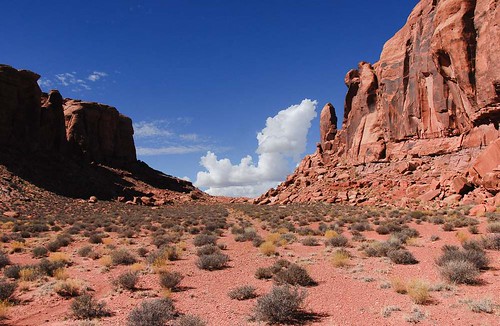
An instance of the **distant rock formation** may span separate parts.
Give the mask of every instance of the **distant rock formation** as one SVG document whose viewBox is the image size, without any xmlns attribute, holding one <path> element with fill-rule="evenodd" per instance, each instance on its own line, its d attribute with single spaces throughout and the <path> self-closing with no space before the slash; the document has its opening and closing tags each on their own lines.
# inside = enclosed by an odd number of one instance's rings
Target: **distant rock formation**
<svg viewBox="0 0 500 326">
<path fill-rule="evenodd" d="M 346 95 L 342 128 L 336 133 L 336 119 L 332 119 L 332 107 L 328 104 L 323 110 L 320 121 L 321 139 L 316 153 L 305 158 L 293 175 L 277 188 L 271 190 L 255 202 L 261 203 L 282 203 L 313 200 L 362 202 L 372 198 L 415 200 L 444 199 L 455 194 L 450 185 L 454 176 L 464 177 L 474 186 L 466 188 L 473 193 L 479 193 L 481 186 L 489 192 L 471 198 L 462 192 L 459 199 L 467 201 L 484 201 L 498 192 L 500 155 L 499 147 L 500 97 L 500 16 L 499 0 L 422 0 L 417 4 L 404 27 L 385 44 L 379 61 L 373 65 L 362 61 L 356 69 L 348 72 L 344 80 L 348 90 Z"/>
<path fill-rule="evenodd" d="M 0 65 L 0 164 L 6 166 L 8 170 L 40 187 L 65 196 L 89 198 L 92 194 L 102 199 L 118 199 L 135 203 L 161 204 L 175 200 L 203 199 L 209 197 L 197 189 L 189 182 L 162 173 L 152 169 L 144 163 L 137 160 L 131 119 L 119 113 L 116 108 L 103 104 L 63 98 L 57 89 L 43 94 L 37 82 L 41 75 L 25 70 L 18 70 L 7 65 Z"/>
</svg>

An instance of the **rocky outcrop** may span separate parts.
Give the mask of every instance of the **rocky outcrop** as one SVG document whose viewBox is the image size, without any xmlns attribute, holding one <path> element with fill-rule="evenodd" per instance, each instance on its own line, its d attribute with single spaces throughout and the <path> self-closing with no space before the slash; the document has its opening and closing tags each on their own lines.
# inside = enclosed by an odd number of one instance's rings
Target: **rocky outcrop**
<svg viewBox="0 0 500 326">
<path fill-rule="evenodd" d="M 131 119 L 119 113 L 116 108 L 102 104 L 69 99 L 64 99 L 58 91 L 53 90 L 46 94 L 41 91 L 37 83 L 40 75 L 26 70 L 18 70 L 6 65 L 0 65 L 0 168 L 1 176 L 15 180 L 22 179 L 38 187 L 63 196 L 86 198 L 96 196 L 100 199 L 125 199 L 137 204 L 160 205 L 174 201 L 207 199 L 206 195 L 194 187 L 191 183 L 162 173 L 152 169 L 144 163 L 137 160 Z M 4 187 L 0 195 L 0 202 L 8 202 L 20 199 L 27 200 L 28 191 L 18 191 L 16 187 L 21 187 L 22 182 Z"/>
<path fill-rule="evenodd" d="M 414 9 L 404 27 L 385 44 L 379 61 L 373 65 L 362 61 L 356 69 L 349 71 L 344 79 L 347 87 L 342 128 L 327 140 L 328 117 L 321 118 L 321 139 L 316 153 L 305 158 L 293 175 L 287 181 L 257 200 L 257 202 L 280 202 L 320 200 L 360 202 L 375 197 L 404 198 L 435 201 L 455 194 L 465 201 L 469 192 L 488 192 L 474 199 L 479 201 L 498 192 L 498 170 L 500 162 L 498 151 L 500 112 L 500 13 L 498 0 L 421 0 Z"/>
<path fill-rule="evenodd" d="M 114 165 L 123 165 L 124 163 L 136 161 L 136 154 L 133 136 L 133 129 L 131 119 L 121 114 L 113 107 L 97 103 L 74 100 L 66 100 L 64 104 L 64 114 L 66 129 L 66 135 L 71 154 L 77 159 L 82 159 L 89 162 L 94 161 Z"/>
</svg>

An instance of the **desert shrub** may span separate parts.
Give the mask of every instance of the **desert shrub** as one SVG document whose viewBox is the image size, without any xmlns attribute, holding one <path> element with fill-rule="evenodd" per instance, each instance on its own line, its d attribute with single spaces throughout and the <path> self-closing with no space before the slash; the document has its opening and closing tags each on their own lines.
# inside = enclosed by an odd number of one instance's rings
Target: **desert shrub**
<svg viewBox="0 0 500 326">
<path fill-rule="evenodd" d="M 200 234 L 194 237 L 193 244 L 197 247 L 199 247 L 210 244 L 215 245 L 216 245 L 217 239 L 217 237 L 213 235 L 204 234 Z"/>
<path fill-rule="evenodd" d="M 239 234 L 235 237 L 235 241 L 240 242 L 253 241 L 258 235 L 256 231 L 252 229 L 246 229 L 243 231 L 244 232 Z"/>
<path fill-rule="evenodd" d="M 58 269 L 66 266 L 66 264 L 62 261 L 53 262 L 45 258 L 43 258 L 37 266 L 38 271 L 42 274 L 45 275 L 50 276 L 54 276 L 54 272 Z"/>
<path fill-rule="evenodd" d="M 337 247 L 343 247 L 347 246 L 348 242 L 348 240 L 345 236 L 341 235 L 338 235 L 331 237 L 326 240 L 325 243 L 326 246 Z"/>
<path fill-rule="evenodd" d="M 305 238 L 301 241 L 301 243 L 306 246 L 315 246 L 319 245 L 319 243 L 318 239 L 310 236 L 309 236 Z"/>
<path fill-rule="evenodd" d="M 401 244 L 399 240 L 393 241 L 395 240 L 391 240 L 389 241 L 379 242 L 377 241 L 370 244 L 364 249 L 365 254 L 370 257 L 382 257 L 387 256 L 388 252 L 390 251 L 397 250 L 401 248 Z"/>
<path fill-rule="evenodd" d="M 137 282 L 139 278 L 137 273 L 132 271 L 128 271 L 119 275 L 114 282 L 116 286 L 129 290 L 134 290 L 136 287 Z"/>
<path fill-rule="evenodd" d="M 198 316 L 192 315 L 184 315 L 177 319 L 175 326 L 204 326 L 208 324 Z"/>
<path fill-rule="evenodd" d="M 377 233 L 381 235 L 385 235 L 390 233 L 390 230 L 388 226 L 386 225 L 382 225 L 378 226 L 375 230 Z"/>
<path fill-rule="evenodd" d="M 74 299 L 71 304 L 71 309 L 75 318 L 78 319 L 89 319 L 105 317 L 110 315 L 110 312 L 106 309 L 106 305 L 104 301 L 98 302 L 91 294 L 85 293 L 80 296 Z"/>
<path fill-rule="evenodd" d="M 55 252 L 59 250 L 62 247 L 58 241 L 51 241 L 53 242 L 49 242 L 46 247 L 51 252 Z"/>
<path fill-rule="evenodd" d="M 381 315 L 385 318 L 387 318 L 391 316 L 393 312 L 397 311 L 401 311 L 401 308 L 397 306 L 385 306 L 381 311 Z"/>
<path fill-rule="evenodd" d="M 205 255 L 199 256 L 196 262 L 197 267 L 201 269 L 212 271 L 213 270 L 218 270 L 222 269 L 226 267 L 229 260 L 229 256 L 221 253 L 214 253 L 216 254 Z"/>
<path fill-rule="evenodd" d="M 411 252 L 405 249 L 399 249 L 397 250 L 393 250 L 388 252 L 387 255 L 389 259 L 393 262 L 397 264 L 415 264 L 419 262 L 415 259 L 415 258 Z"/>
<path fill-rule="evenodd" d="M 179 287 L 178 286 L 182 280 L 184 278 L 182 274 L 178 272 L 163 271 L 159 273 L 159 278 L 161 287 L 171 290 L 175 290 Z"/>
<path fill-rule="evenodd" d="M 472 311 L 476 313 L 482 313 L 482 312 L 490 314 L 494 312 L 494 309 L 495 305 L 491 299 L 487 298 L 484 299 L 476 300 L 467 299 L 462 301 L 462 302 L 467 304 L 468 308 Z"/>
<path fill-rule="evenodd" d="M 443 254 L 436 261 L 437 265 L 441 266 L 445 263 L 453 260 L 458 261 L 462 260 L 471 262 L 476 268 L 481 269 L 487 269 L 489 262 L 489 260 L 485 252 L 481 249 L 476 247 L 472 249 L 462 250 L 455 246 L 445 245 L 447 246 L 443 246 Z"/>
<path fill-rule="evenodd" d="M 465 260 L 448 260 L 440 265 L 440 270 L 441 274 L 444 278 L 450 282 L 460 284 L 464 283 L 467 284 L 471 284 L 476 282 L 476 279 L 479 274 L 479 270 L 472 262 Z"/>
<path fill-rule="evenodd" d="M 6 266 L 11 264 L 11 262 L 7 254 L 6 254 L 2 251 L 0 251 L 0 268 L 2 268 Z"/>
<path fill-rule="evenodd" d="M 147 248 L 143 247 L 141 247 L 137 249 L 137 252 L 140 257 L 146 257 L 148 253 L 149 252 Z"/>
<path fill-rule="evenodd" d="M 413 307 L 411 312 L 403 318 L 409 323 L 411 323 L 415 324 L 419 323 L 427 317 L 426 313 L 418 308 L 419 307 Z"/>
<path fill-rule="evenodd" d="M 258 320 L 265 321 L 271 323 L 281 323 L 292 322 L 297 318 L 300 313 L 303 302 L 306 296 L 305 292 L 301 291 L 297 288 L 293 288 L 289 286 L 277 286 L 272 288 L 271 292 L 257 299 L 257 303 L 255 309 L 255 318 Z"/>
<path fill-rule="evenodd" d="M 272 269 L 269 267 L 260 267 L 256 270 L 255 275 L 255 277 L 258 279 L 271 279 L 273 276 L 274 275 Z"/>
<path fill-rule="evenodd" d="M 482 245 L 485 249 L 494 250 L 500 250 L 500 234 L 494 234 L 483 238 L 482 241 Z"/>
<path fill-rule="evenodd" d="M 256 236 L 252 241 L 252 245 L 255 247 L 259 247 L 261 244 L 265 242 L 263 238 L 259 236 Z"/>
<path fill-rule="evenodd" d="M 430 297 L 429 292 L 429 285 L 425 282 L 421 280 L 415 279 L 409 282 L 406 287 L 407 287 L 407 292 L 411 299 L 417 304 L 424 304 L 428 302 Z"/>
<path fill-rule="evenodd" d="M 360 232 L 367 231 L 371 230 L 372 229 L 369 223 L 365 222 L 359 222 L 351 225 L 350 229 L 353 230 Z"/>
<path fill-rule="evenodd" d="M 479 230 L 477 225 L 470 225 L 468 228 L 469 232 L 472 234 L 479 234 Z"/>
<path fill-rule="evenodd" d="M 128 250 L 124 249 L 116 249 L 118 250 L 113 250 L 110 254 L 110 255 L 113 265 L 130 265 L 136 262 L 137 261 L 136 259 Z"/>
<path fill-rule="evenodd" d="M 175 311 L 173 303 L 171 299 L 167 298 L 160 299 L 156 299 L 152 300 L 144 301 L 137 307 L 132 310 L 129 315 L 126 323 L 130 326 L 163 326 L 168 321 L 173 319 L 175 315 Z"/>
<path fill-rule="evenodd" d="M 443 224 L 442 229 L 447 232 L 450 232 L 454 230 L 454 224 L 447 222 Z"/>
<path fill-rule="evenodd" d="M 197 254 L 198 256 L 215 254 L 220 252 L 221 251 L 218 246 L 212 245 L 214 244 L 208 244 L 210 245 L 205 245 L 198 248 L 197 250 Z"/>
<path fill-rule="evenodd" d="M 500 233 L 500 222 L 492 222 L 487 225 L 487 232 L 492 233 Z"/>
<path fill-rule="evenodd" d="M 89 238 L 89 242 L 93 244 L 101 244 L 102 242 L 103 236 L 100 234 L 91 234 Z"/>
<path fill-rule="evenodd" d="M 68 280 L 58 282 L 54 287 L 54 291 L 58 294 L 63 297 L 74 297 L 80 295 L 82 286 L 81 283 L 75 280 L 71 279 L 66 279 Z"/>
<path fill-rule="evenodd" d="M 3 279 L 0 279 L 0 301 L 4 301 L 10 299 L 11 297 L 14 293 L 17 287 L 17 283 L 11 282 L 9 282 Z"/>
<path fill-rule="evenodd" d="M 48 249 L 42 246 L 38 246 L 32 249 L 32 256 L 35 258 L 39 258 L 46 257 L 48 253 Z"/>
<path fill-rule="evenodd" d="M 288 267 L 284 268 L 277 272 L 274 276 L 274 280 L 279 284 L 284 284 L 306 286 L 313 286 L 317 284 L 308 273 L 306 269 L 296 264 L 290 264 Z"/>
<path fill-rule="evenodd" d="M 4 276 L 8 278 L 19 279 L 20 277 L 20 272 L 22 267 L 19 265 L 10 265 L 12 266 L 7 266 L 4 270 Z"/>
<path fill-rule="evenodd" d="M 89 255 L 92 251 L 93 250 L 91 246 L 84 246 L 77 250 L 78 255 L 82 257 L 88 257 Z"/>
<path fill-rule="evenodd" d="M 239 301 L 244 300 L 251 299 L 256 297 L 256 292 L 255 294 L 256 289 L 254 286 L 248 285 L 243 285 L 245 286 L 240 286 L 229 291 L 228 296 L 232 299 L 241 300 Z"/>
</svg>

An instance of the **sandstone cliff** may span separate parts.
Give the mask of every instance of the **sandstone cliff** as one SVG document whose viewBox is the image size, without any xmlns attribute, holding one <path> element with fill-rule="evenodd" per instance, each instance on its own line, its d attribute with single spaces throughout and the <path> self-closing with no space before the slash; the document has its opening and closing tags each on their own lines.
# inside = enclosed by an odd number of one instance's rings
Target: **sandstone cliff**
<svg viewBox="0 0 500 326">
<path fill-rule="evenodd" d="M 61 195 L 73 197 L 87 197 L 95 195 L 103 199 L 133 200 L 133 203 L 161 204 L 173 200 L 187 200 L 206 197 L 189 182 L 172 177 L 152 169 L 144 163 L 137 161 L 131 119 L 119 113 L 116 108 L 102 104 L 69 99 L 64 99 L 58 91 L 53 90 L 48 94 L 42 93 L 37 83 L 40 75 L 26 70 L 18 70 L 6 65 L 0 65 L 0 164 L 12 173 L 39 187 Z M 8 193 L 15 193 L 2 188 L 0 195 L 0 205 L 14 199 Z"/>
<path fill-rule="evenodd" d="M 379 61 L 373 65 L 363 62 L 347 73 L 345 80 L 348 90 L 345 100 L 343 126 L 337 133 L 335 112 L 329 104 L 322 111 L 320 125 L 321 137 L 317 152 L 305 158 L 293 175 L 277 188 L 271 190 L 256 201 L 260 203 L 282 203 L 313 200 L 362 202 L 372 198 L 418 200 L 444 199 L 454 195 L 449 201 L 483 202 L 497 193 L 499 182 L 498 166 L 500 162 L 499 142 L 500 100 L 500 13 L 498 0 L 421 0 L 413 10 L 405 26 L 385 44 Z M 453 180 L 462 180 L 463 186 L 452 187 Z"/>
</svg>

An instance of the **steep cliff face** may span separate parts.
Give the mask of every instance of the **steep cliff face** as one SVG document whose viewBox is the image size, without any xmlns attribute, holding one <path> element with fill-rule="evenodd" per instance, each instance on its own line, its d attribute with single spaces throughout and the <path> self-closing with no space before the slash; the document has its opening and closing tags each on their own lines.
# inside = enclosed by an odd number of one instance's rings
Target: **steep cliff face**
<svg viewBox="0 0 500 326">
<path fill-rule="evenodd" d="M 73 156 L 78 159 L 83 159 L 90 162 L 95 161 L 110 164 L 120 164 L 136 161 L 136 154 L 133 136 L 133 129 L 131 119 L 121 114 L 113 107 L 97 103 L 74 100 L 66 100 L 64 104 L 64 114 L 66 129 L 66 135 L 69 147 Z"/>
<path fill-rule="evenodd" d="M 258 202 L 278 202 L 320 200 L 344 201 L 355 195 L 348 196 L 349 189 L 372 187 L 375 179 L 386 184 L 380 191 L 399 186 L 397 175 L 406 174 L 405 181 L 400 187 L 422 184 L 422 192 L 433 191 L 434 196 L 424 197 L 441 198 L 453 194 L 449 186 L 453 175 L 465 176 L 477 187 L 498 179 L 497 168 L 500 162 L 496 156 L 488 154 L 479 155 L 487 145 L 491 147 L 486 153 L 495 153 L 495 143 L 499 137 L 500 107 L 500 13 L 498 0 L 422 0 L 417 4 L 404 27 L 385 44 L 379 61 L 373 65 L 363 62 L 347 73 L 345 80 L 348 90 L 346 95 L 342 127 L 333 138 L 325 138 L 323 131 L 336 127 L 326 116 L 321 118 L 321 140 L 316 154 L 305 158 L 296 171 L 286 182 L 262 197 Z M 401 191 L 399 196 L 417 197 L 424 194 Z M 434 173 L 413 173 L 420 169 L 432 170 Z M 434 181 L 433 189 L 424 186 Z M 490 194 L 498 191 L 489 185 Z M 396 180 L 386 179 L 393 173 Z M 455 160 L 457 165 L 444 164 Z M 347 192 L 337 197 L 339 190 Z M 364 180 L 360 185 L 355 180 Z"/>
<path fill-rule="evenodd" d="M 69 99 L 64 99 L 58 91 L 53 90 L 48 94 L 42 93 L 37 83 L 40 75 L 26 70 L 18 70 L 6 65 L 0 65 L 0 164 L 13 174 L 21 177 L 39 187 L 61 195 L 73 197 L 87 197 L 95 195 L 103 199 L 112 199 L 131 200 L 135 203 L 161 204 L 175 200 L 179 201 L 203 198 L 207 197 L 189 182 L 175 178 L 152 169 L 144 163 L 137 161 L 131 119 L 119 113 L 116 108 L 102 104 Z M 0 194 L 0 202 L 7 202 L 16 200 Z"/>
</svg>

